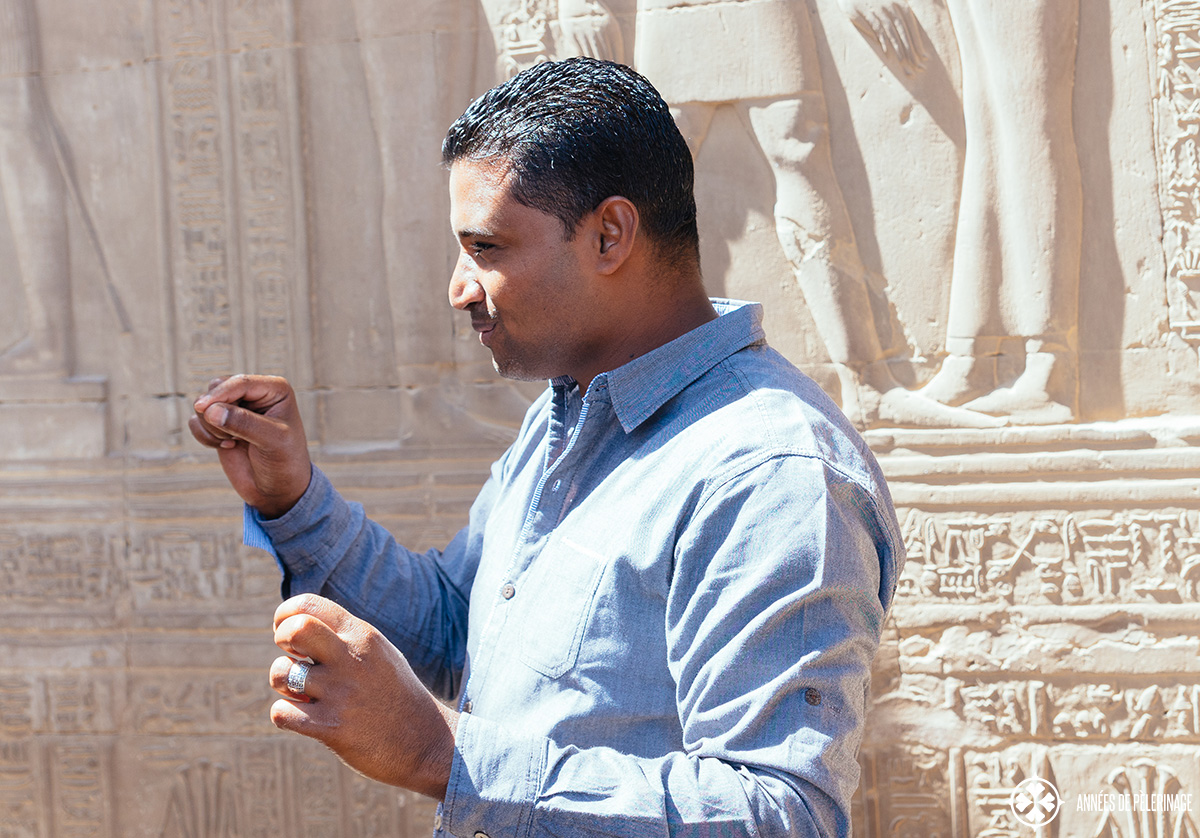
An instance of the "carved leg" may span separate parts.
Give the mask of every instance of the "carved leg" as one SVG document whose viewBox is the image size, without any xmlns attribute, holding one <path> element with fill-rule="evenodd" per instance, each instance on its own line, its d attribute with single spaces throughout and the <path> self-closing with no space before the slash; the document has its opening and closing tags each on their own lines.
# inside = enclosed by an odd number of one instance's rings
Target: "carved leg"
<svg viewBox="0 0 1200 838">
<path fill-rule="evenodd" d="M 1075 360 L 1070 348 L 1076 321 L 1082 217 L 1080 177 L 1071 114 L 1079 0 L 1034 0 L 1020 16 L 994 0 L 950 0 L 948 4 L 962 56 L 964 109 L 967 143 L 947 332 L 947 358 L 942 369 L 922 391 L 937 400 L 998 414 L 1011 412 L 1016 422 L 1070 421 L 1075 403 Z M 987 397 L 999 382 L 987 380 L 992 365 L 977 351 L 983 335 L 1020 337 L 1027 341 L 1025 369 L 1017 381 Z M 954 349 L 953 343 L 975 343 L 971 350 Z"/>
<path fill-rule="evenodd" d="M 797 98 L 748 107 L 750 123 L 776 178 L 776 230 L 828 353 L 837 369 L 842 389 L 843 409 L 857 426 L 994 427 L 1004 423 L 964 409 L 946 406 L 899 386 L 884 357 L 870 305 L 865 271 L 831 161 L 823 95 L 813 92 Z"/>
<path fill-rule="evenodd" d="M 37 76 L 0 79 L 0 194 L 4 201 L 16 245 L 18 274 L 27 314 L 26 334 L 0 337 L 0 372 L 65 374 L 68 366 L 70 308 L 69 261 L 65 187 L 53 150 L 54 139 L 49 126 L 47 106 Z"/>
</svg>

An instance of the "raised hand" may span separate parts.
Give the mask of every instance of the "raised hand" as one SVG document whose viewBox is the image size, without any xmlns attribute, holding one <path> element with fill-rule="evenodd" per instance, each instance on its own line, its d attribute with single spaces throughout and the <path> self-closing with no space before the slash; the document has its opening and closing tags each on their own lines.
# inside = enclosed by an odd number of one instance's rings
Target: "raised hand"
<svg viewBox="0 0 1200 838">
<path fill-rule="evenodd" d="M 898 62 L 906 74 L 913 75 L 923 70 L 928 58 L 917 21 L 907 4 L 893 0 L 839 0 L 839 4 L 862 35 L 886 57 L 890 56 Z"/>
<path fill-rule="evenodd" d="M 445 796 L 453 757 L 457 714 L 438 702 L 419 682 L 403 655 L 375 628 L 331 601 L 308 593 L 283 602 L 275 613 L 275 642 L 288 656 L 278 658 L 270 668 L 270 685 L 285 697 L 275 702 L 270 711 L 274 725 L 319 740 L 340 756 L 347 764 L 369 778 L 441 799 Z M 298 658 L 314 661 L 303 678 L 303 692 L 297 692 L 288 686 L 288 675 Z"/>
<path fill-rule="evenodd" d="M 202 445 L 216 449 L 227 478 L 241 497 L 267 518 L 278 517 L 291 509 L 307 489 L 311 476 L 311 465 L 305 435 L 294 392 L 286 380 L 275 376 L 237 375 L 213 380 L 207 393 L 194 402 L 195 413 L 189 420 L 189 430 Z"/>
</svg>

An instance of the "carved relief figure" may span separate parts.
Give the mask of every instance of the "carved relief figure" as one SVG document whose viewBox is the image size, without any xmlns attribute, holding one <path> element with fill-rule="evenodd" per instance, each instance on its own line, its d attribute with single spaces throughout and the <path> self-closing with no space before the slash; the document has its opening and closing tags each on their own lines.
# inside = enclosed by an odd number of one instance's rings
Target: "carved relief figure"
<svg viewBox="0 0 1200 838">
<path fill-rule="evenodd" d="M 575 56 L 587 56 L 620 62 L 624 60 L 624 47 L 620 27 L 615 16 L 600 0 L 482 0 L 485 14 L 493 34 L 496 52 L 496 72 L 499 79 L 510 78 L 520 71 L 552 57 L 560 59 Z"/>
<path fill-rule="evenodd" d="M 1040 0 L 1024 5 L 1020 15 L 995 0 L 947 0 L 961 58 L 966 145 L 947 325 L 946 357 L 939 372 L 920 392 L 938 401 L 1028 424 L 1072 421 L 1075 413 L 1076 363 L 1074 354 L 1082 226 L 1081 180 L 1072 124 L 1072 102 L 1079 8 L 1078 0 Z M 1021 345 L 1015 375 L 996 363 L 1007 354 L 1011 338 Z M 887 41 L 866 25 L 862 14 L 854 19 L 865 36 L 887 53 Z"/>
<path fill-rule="evenodd" d="M 858 425 L 959 426 L 984 427 L 999 424 L 994 418 L 952 407 L 901 387 L 890 370 L 870 308 L 867 270 L 861 261 L 854 232 L 832 164 L 826 103 L 807 4 L 793 0 L 766 0 L 707 3 L 702 0 L 639 0 L 634 64 L 662 91 L 694 153 L 698 154 L 718 104 L 732 104 L 753 133 L 774 173 L 776 188 L 774 210 L 777 234 L 841 382 L 843 409 Z M 898 8 L 870 21 L 912 71 L 921 67 L 924 57 L 909 31 L 915 26 L 907 9 Z M 737 72 L 720 72 L 721 67 L 737 68 Z"/>
<path fill-rule="evenodd" d="M 0 335 L 0 373 L 65 373 L 68 359 L 70 305 L 68 236 L 66 214 L 66 186 L 56 154 L 57 141 L 40 75 L 40 58 L 36 20 L 32 0 L 0 0 L 0 191 L 16 250 L 16 265 L 0 267 L 0 285 L 7 300 L 23 300 L 25 329 L 19 333 Z"/>
</svg>

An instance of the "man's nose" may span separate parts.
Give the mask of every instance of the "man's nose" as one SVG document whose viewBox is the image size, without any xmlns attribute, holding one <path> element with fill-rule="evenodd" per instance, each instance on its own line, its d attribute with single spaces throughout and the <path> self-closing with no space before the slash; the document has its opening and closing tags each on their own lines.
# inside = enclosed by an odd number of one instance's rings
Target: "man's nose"
<svg viewBox="0 0 1200 838">
<path fill-rule="evenodd" d="M 464 255 L 457 263 L 449 285 L 449 304 L 456 309 L 465 310 L 470 304 L 483 301 L 486 295 L 482 287 L 475 277 L 474 272 L 467 263 L 468 259 Z"/>
</svg>

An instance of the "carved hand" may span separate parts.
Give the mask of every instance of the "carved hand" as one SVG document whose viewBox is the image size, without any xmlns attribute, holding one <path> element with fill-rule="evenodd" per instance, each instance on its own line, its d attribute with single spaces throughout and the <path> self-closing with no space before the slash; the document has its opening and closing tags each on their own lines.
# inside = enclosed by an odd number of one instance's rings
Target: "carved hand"
<svg viewBox="0 0 1200 838">
<path fill-rule="evenodd" d="M 270 685 L 284 696 L 271 707 L 271 718 L 275 726 L 317 739 L 339 755 L 346 763 L 369 778 L 441 799 L 445 796 L 452 762 L 458 715 L 438 702 L 419 682 L 403 655 L 375 628 L 331 601 L 308 593 L 283 602 L 275 612 L 275 643 L 291 657 L 279 657 L 270 668 Z M 302 697 L 287 688 L 287 677 L 294 658 L 306 657 L 316 662 L 308 672 Z"/>
<path fill-rule="evenodd" d="M 917 21 L 910 8 L 904 3 L 893 0 L 839 0 L 839 4 L 862 35 L 886 56 L 890 56 L 897 60 L 906 74 L 912 75 L 923 70 L 928 58 Z"/>
<path fill-rule="evenodd" d="M 600 0 L 559 0 L 559 23 L 564 41 L 558 48 L 559 59 L 579 55 L 615 61 L 623 61 L 623 42 L 619 25 L 616 18 Z"/>
<path fill-rule="evenodd" d="M 307 489 L 311 476 L 311 463 L 294 392 L 286 379 L 273 376 L 237 375 L 213 380 L 207 393 L 194 403 L 195 414 L 189 419 L 189 430 L 202 445 L 216 449 L 225 474 L 238 494 L 265 517 L 278 517 L 291 509 Z"/>
</svg>

